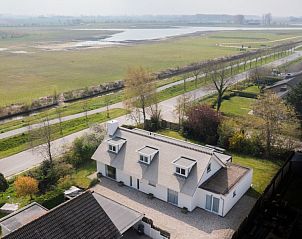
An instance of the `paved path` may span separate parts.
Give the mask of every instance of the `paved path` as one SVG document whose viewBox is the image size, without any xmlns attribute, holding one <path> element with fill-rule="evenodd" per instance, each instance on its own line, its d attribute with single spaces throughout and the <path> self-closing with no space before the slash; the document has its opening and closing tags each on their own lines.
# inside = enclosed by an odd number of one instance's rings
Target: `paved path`
<svg viewBox="0 0 302 239">
<path fill-rule="evenodd" d="M 4 174 L 7 177 L 17 174 L 35 166 L 39 165 L 44 159 L 43 155 L 42 155 L 35 150 L 29 149 L 14 155 L 1 159 L 0 160 L 0 172 Z M 62 153 L 67 148 L 66 144 L 70 144 L 75 139 L 83 134 L 89 130 L 86 129 L 62 138 L 56 140 L 52 142 L 53 153 L 58 155 Z M 177 122 L 177 118 L 173 112 L 178 98 L 182 96 L 178 96 L 161 102 L 159 105 L 162 111 L 162 117 L 166 120 L 173 122 Z M 191 95 L 193 99 L 198 99 L 209 95 L 215 93 L 214 86 L 206 86 L 187 93 L 185 94 Z M 273 67 L 283 64 L 288 61 L 291 61 L 298 58 L 302 56 L 302 53 L 298 52 L 290 56 L 272 63 L 269 63 L 268 66 Z M 231 79 L 231 84 L 241 81 L 245 79 L 248 73 L 245 72 L 235 76 Z M 127 116 L 123 116 L 116 119 L 122 124 L 126 123 L 129 124 L 134 124 L 128 118 Z M 121 103 L 115 104 L 119 106 L 123 103 Z"/>
</svg>

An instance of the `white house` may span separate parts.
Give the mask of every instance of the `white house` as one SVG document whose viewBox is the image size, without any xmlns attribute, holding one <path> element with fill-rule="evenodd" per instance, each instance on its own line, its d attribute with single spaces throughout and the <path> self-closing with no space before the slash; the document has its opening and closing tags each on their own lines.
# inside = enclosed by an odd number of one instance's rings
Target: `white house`
<svg viewBox="0 0 302 239">
<path fill-rule="evenodd" d="M 138 129 L 128 129 L 119 126 L 117 121 L 111 121 L 107 123 L 108 135 L 98 148 L 92 157 L 97 163 L 97 171 L 104 176 L 117 181 L 121 181 L 126 185 L 134 188 L 148 194 L 152 194 L 157 198 L 175 205 L 181 208 L 186 208 L 191 211 L 199 207 L 224 217 L 236 203 L 247 191 L 250 188 L 252 180 L 252 169 L 240 166 L 232 163 L 232 157 L 228 155 L 220 153 L 214 149 Z"/>
</svg>

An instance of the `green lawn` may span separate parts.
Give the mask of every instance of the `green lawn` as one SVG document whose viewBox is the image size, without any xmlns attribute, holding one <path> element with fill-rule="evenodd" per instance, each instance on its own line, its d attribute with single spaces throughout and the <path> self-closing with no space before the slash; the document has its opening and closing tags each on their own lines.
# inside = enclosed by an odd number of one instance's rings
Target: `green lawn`
<svg viewBox="0 0 302 239">
<path fill-rule="evenodd" d="M 266 187 L 282 165 L 282 162 L 278 160 L 266 160 L 253 157 L 249 156 L 245 156 L 231 153 L 234 163 L 244 166 L 249 167 L 253 169 L 253 186 L 249 192 L 249 195 L 256 197 L 263 193 Z M 181 140 L 185 140 L 184 136 L 179 133 L 180 132 L 169 130 L 160 130 L 158 133 Z M 200 142 L 190 140 L 191 142 L 201 144 Z"/>
<path fill-rule="evenodd" d="M 78 118 L 73 120 L 62 122 L 63 136 L 65 136 L 79 131 L 89 127 L 90 124 L 97 123 L 101 123 L 109 120 L 126 114 L 128 110 L 122 109 L 111 109 L 110 112 L 110 118 L 107 118 L 107 113 L 105 112 L 99 113 L 88 117 L 88 126 L 85 117 Z M 20 152 L 30 148 L 29 140 L 29 136 L 28 132 L 23 134 L 3 139 L 0 139 L 0 159 Z M 51 126 L 52 130 L 53 128 L 52 140 L 54 140 L 62 137 L 59 130 L 59 123 Z M 35 142 L 35 144 L 39 144 L 42 142 Z"/>
<path fill-rule="evenodd" d="M 258 86 L 254 85 L 255 86 L 250 86 L 243 90 L 243 92 L 251 93 L 258 94 L 260 93 L 260 90 Z"/>
<path fill-rule="evenodd" d="M 231 97 L 231 98 L 227 100 L 223 100 L 221 108 L 221 112 L 222 112 L 227 115 L 242 116 L 246 115 L 252 110 L 252 106 L 256 99 L 242 97 L 236 96 L 235 97 Z"/>
<path fill-rule="evenodd" d="M 262 32 L 257 31 L 253 32 L 229 32 L 211 33 L 207 36 L 194 36 L 178 38 L 151 44 L 140 44 L 132 46 L 97 49 L 90 50 L 62 51 L 55 52 L 51 51 L 43 51 L 32 47 L 39 39 L 38 31 L 26 33 L 26 28 L 22 28 L 24 36 L 14 39 L 6 40 L 8 39 L 0 40 L 0 47 L 18 47 L 18 50 L 25 50 L 34 53 L 28 54 L 15 54 L 8 52 L 1 52 L 0 55 L 0 105 L 9 104 L 13 102 L 29 102 L 31 99 L 53 94 L 54 91 L 59 92 L 76 89 L 111 81 L 122 79 L 127 71 L 128 67 L 142 65 L 148 68 L 152 71 L 157 71 L 173 67 L 182 66 L 194 62 L 206 60 L 228 55 L 240 54 L 239 50 L 235 48 L 221 47 L 218 45 L 226 42 L 240 44 L 248 42 L 251 46 L 255 42 L 272 40 L 301 35 L 301 32 L 290 32 L 286 31 L 280 34 L 280 31 Z M 65 37 L 62 32 L 59 33 L 52 33 L 48 36 L 41 32 L 41 42 L 53 40 L 57 38 L 64 42 L 70 40 L 72 37 Z M 271 45 L 276 43 L 269 43 L 266 45 Z M 259 43 L 255 43 L 256 48 Z"/>
</svg>

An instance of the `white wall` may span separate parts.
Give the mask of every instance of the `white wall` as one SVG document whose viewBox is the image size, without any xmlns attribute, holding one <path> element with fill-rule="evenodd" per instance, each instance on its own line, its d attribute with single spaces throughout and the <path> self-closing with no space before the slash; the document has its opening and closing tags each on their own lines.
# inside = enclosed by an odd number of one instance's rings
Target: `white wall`
<svg viewBox="0 0 302 239">
<path fill-rule="evenodd" d="M 214 159 L 212 159 L 208 162 L 211 163 L 211 170 L 208 174 L 207 171 L 207 166 L 202 177 L 198 186 L 199 186 L 208 179 L 212 176 L 221 168 L 223 167 Z"/>
<path fill-rule="evenodd" d="M 142 221 L 138 222 L 136 225 L 132 226 L 136 229 L 137 229 L 139 224 L 143 224 L 144 226 L 144 231 L 145 235 L 146 235 L 153 239 L 165 239 L 167 238 L 161 235 L 160 236 L 160 232 L 152 228 L 151 225 Z"/>
<path fill-rule="evenodd" d="M 96 161 L 97 163 L 97 172 L 103 173 L 102 174 L 104 177 L 106 174 L 105 164 L 102 163 L 98 161 Z"/>
<path fill-rule="evenodd" d="M 196 192 L 193 199 L 193 206 L 195 207 L 199 207 L 205 210 L 206 202 L 206 195 L 212 196 L 217 198 L 220 199 L 219 206 L 219 211 L 218 215 L 222 216 L 223 214 L 223 199 L 222 195 L 216 194 L 205 190 L 200 188 L 199 187 L 196 191 Z"/>
<path fill-rule="evenodd" d="M 249 189 L 252 183 L 252 179 L 253 171 L 252 169 L 236 184 L 235 188 L 234 186 L 226 196 L 225 194 L 224 201 L 224 207 L 223 216 L 225 216 L 238 201 Z M 233 197 L 233 193 L 236 189 L 236 195 L 237 196 Z"/>
</svg>

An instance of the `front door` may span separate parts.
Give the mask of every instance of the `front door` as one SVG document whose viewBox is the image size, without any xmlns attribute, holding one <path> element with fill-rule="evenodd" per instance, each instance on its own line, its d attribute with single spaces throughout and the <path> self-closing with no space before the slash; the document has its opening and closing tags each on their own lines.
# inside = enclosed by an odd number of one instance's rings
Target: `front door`
<svg viewBox="0 0 302 239">
<path fill-rule="evenodd" d="M 172 204 L 177 205 L 178 205 L 178 192 L 168 189 L 168 197 L 167 195 L 168 200 L 167 201 Z"/>
<path fill-rule="evenodd" d="M 112 179 L 116 180 L 116 168 L 112 167 L 113 166 L 106 165 L 106 176 Z"/>
<path fill-rule="evenodd" d="M 219 198 L 217 198 L 211 195 L 206 195 L 206 202 L 205 209 L 209 211 L 211 211 L 215 213 L 219 213 L 219 206 L 220 202 Z"/>
</svg>

